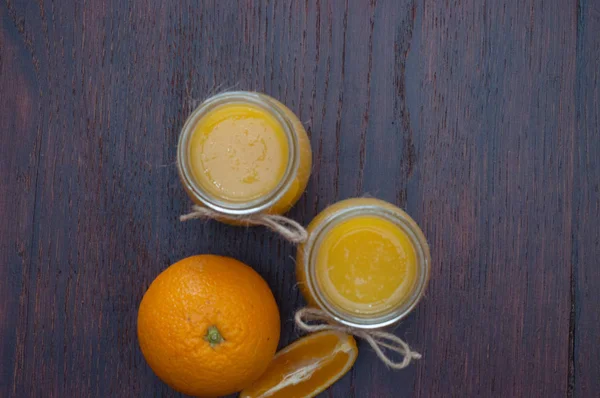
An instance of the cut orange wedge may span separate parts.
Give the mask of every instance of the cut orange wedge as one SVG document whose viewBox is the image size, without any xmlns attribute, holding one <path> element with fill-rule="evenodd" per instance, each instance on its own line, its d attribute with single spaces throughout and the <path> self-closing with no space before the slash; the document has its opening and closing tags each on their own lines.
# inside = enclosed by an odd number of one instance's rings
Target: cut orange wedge
<svg viewBox="0 0 600 398">
<path fill-rule="evenodd" d="M 343 376 L 352 366 L 356 359 L 358 352 L 354 338 L 341 332 L 331 331 L 324 331 L 303 337 L 277 353 L 263 375 L 249 387 L 240 392 L 240 398 L 308 398 L 313 397 L 326 389 Z"/>
</svg>

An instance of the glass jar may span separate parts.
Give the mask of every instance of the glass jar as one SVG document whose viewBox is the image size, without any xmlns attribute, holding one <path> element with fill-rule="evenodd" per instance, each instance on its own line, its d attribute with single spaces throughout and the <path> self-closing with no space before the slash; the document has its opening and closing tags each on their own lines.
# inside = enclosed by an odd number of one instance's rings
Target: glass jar
<svg viewBox="0 0 600 398">
<path fill-rule="evenodd" d="M 417 304 L 422 297 L 429 279 L 431 258 L 428 245 L 422 232 L 414 220 L 398 207 L 380 200 L 368 198 L 355 198 L 339 202 L 325 209 L 308 226 L 309 239 L 298 248 L 296 270 L 299 286 L 309 305 L 319 308 L 339 323 L 356 328 L 371 329 L 390 325 L 404 318 Z"/>
<path fill-rule="evenodd" d="M 294 113 L 280 102 L 267 95 L 253 92 L 236 91 L 218 94 L 206 100 L 187 119 L 179 138 L 177 154 L 177 162 L 180 178 L 187 193 L 196 204 L 207 207 L 224 215 L 241 216 L 259 213 L 282 214 L 288 211 L 298 200 L 306 188 L 312 165 L 312 156 L 309 139 L 303 126 Z"/>
</svg>

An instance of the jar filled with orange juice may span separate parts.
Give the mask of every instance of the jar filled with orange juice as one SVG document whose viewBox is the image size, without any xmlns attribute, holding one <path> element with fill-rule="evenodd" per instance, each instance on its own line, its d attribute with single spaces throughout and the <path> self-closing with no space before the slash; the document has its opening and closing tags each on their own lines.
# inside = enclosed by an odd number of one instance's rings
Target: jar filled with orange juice
<svg viewBox="0 0 600 398">
<path fill-rule="evenodd" d="M 283 214 L 296 203 L 306 187 L 310 173 L 312 158 L 309 140 L 305 130 L 298 118 L 283 104 L 271 97 L 261 93 L 237 91 L 218 94 L 206 100 L 190 115 L 183 128 L 179 139 L 177 155 L 178 170 L 184 187 L 190 197 L 196 204 L 210 209 L 223 215 L 236 217 L 260 213 L 271 214 Z"/>
<path fill-rule="evenodd" d="M 407 315 L 417 304 L 423 295 L 430 273 L 430 257 L 429 248 L 423 233 L 413 219 L 396 206 L 380 200 L 368 198 L 357 198 L 340 201 L 321 212 L 308 226 L 308 240 L 298 248 L 297 277 L 303 294 L 310 305 L 318 307 L 334 320 L 347 326 L 365 329 L 379 328 L 395 323 Z"/>
</svg>

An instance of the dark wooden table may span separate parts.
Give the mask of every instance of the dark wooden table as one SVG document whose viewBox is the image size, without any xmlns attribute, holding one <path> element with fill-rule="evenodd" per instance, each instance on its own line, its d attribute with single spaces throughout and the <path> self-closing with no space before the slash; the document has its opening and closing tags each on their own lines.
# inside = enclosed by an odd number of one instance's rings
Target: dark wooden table
<svg viewBox="0 0 600 398">
<path fill-rule="evenodd" d="M 533 0 L 243 1 L 3 0 L 0 5 L 0 397 L 137 397 L 177 395 L 152 374 L 137 345 L 136 319 L 139 302 L 151 280 L 170 264 L 191 254 L 214 253 L 233 256 L 253 266 L 271 285 L 282 314 L 282 347 L 299 336 L 290 317 L 304 303 L 295 285 L 293 247 L 263 228 L 243 229 L 212 223 L 178 222 L 190 203 L 179 183 L 174 162 L 177 137 L 188 113 L 209 94 L 230 89 L 263 91 L 285 102 L 307 125 L 314 153 L 314 170 L 306 193 L 289 216 L 306 224 L 322 209 L 340 199 L 368 194 L 401 205 L 420 223 L 431 245 L 433 272 L 427 295 L 412 315 L 395 330 L 425 356 L 405 371 L 388 371 L 366 344 L 360 344 L 360 356 L 352 371 L 322 396 L 329 397 L 598 397 L 600 382 L 600 0 Z"/>
</svg>

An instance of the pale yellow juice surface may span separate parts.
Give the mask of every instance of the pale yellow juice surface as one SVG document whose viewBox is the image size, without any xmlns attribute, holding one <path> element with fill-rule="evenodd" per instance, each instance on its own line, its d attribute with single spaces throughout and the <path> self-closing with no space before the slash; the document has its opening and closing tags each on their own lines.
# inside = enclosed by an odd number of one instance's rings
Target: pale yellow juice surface
<svg viewBox="0 0 600 398">
<path fill-rule="evenodd" d="M 384 218 L 372 215 L 359 215 L 335 225 L 324 237 L 318 248 L 315 267 L 317 283 L 330 302 L 346 311 L 362 315 L 374 314 L 388 310 L 401 304 L 410 297 L 417 280 L 417 255 L 411 239 L 401 228 Z"/>
<path fill-rule="evenodd" d="M 258 106 L 250 104 L 227 104 L 215 108 L 201 118 L 195 127 L 189 144 L 189 160 L 194 179 L 209 193 L 220 199 L 242 202 L 252 200 L 268 194 L 275 189 L 284 176 L 289 160 L 289 146 L 284 129 L 274 116 Z"/>
</svg>

